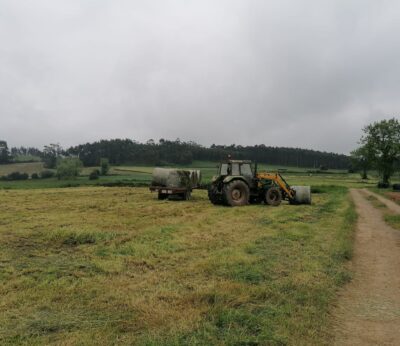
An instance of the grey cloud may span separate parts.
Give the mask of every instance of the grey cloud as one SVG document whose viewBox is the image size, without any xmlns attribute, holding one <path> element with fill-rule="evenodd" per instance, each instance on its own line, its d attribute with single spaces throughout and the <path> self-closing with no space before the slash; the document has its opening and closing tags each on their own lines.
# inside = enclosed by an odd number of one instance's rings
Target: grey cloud
<svg viewBox="0 0 400 346">
<path fill-rule="evenodd" d="M 195 1 L 136 1 L 42 0 L 30 1 L 0 0 L 0 136 L 13 145 L 42 145 L 56 141 L 66 146 L 104 138 L 128 137 L 143 141 L 149 138 L 178 138 L 197 141 L 202 144 L 222 143 L 257 144 L 303 147 L 348 153 L 357 143 L 363 126 L 369 122 L 399 115 L 400 40 L 398 40 L 400 3 L 393 1 L 251 1 L 247 0 Z"/>
</svg>

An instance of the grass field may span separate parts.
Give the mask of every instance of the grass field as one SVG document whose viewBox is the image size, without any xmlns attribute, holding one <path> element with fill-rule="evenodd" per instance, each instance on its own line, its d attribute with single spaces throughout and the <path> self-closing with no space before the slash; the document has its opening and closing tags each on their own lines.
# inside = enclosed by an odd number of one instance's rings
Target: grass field
<svg viewBox="0 0 400 346">
<path fill-rule="evenodd" d="M 33 162 L 31 163 L 21 163 L 5 164 L 1 164 L 0 167 L 0 176 L 2 176 L 15 172 L 27 173 L 30 175 L 34 173 L 38 173 L 42 171 L 44 169 L 43 167 L 43 163 L 41 162 Z"/>
<path fill-rule="evenodd" d="M 18 162 L 38 162 L 42 161 L 40 157 L 39 156 L 27 155 L 17 155 L 13 157 L 13 161 Z"/>
<path fill-rule="evenodd" d="M 55 178 L 40 180 L 14 181 L 0 181 L 0 189 L 32 189 L 70 187 L 86 186 L 121 185 L 141 186 L 150 184 L 152 178 L 151 174 L 154 167 L 144 166 L 112 166 L 108 176 L 104 176 L 97 180 L 89 180 L 88 176 L 95 167 L 85 167 L 82 172 L 79 178 L 71 180 L 59 180 Z M 352 187 L 369 186 L 374 186 L 377 181 L 376 177 L 366 182 L 362 181 L 359 174 L 349 174 L 344 171 L 329 171 L 325 173 L 308 173 L 309 169 L 291 167 L 287 167 L 285 172 L 282 173 L 286 180 L 293 185 L 297 184 L 316 185 L 331 185 Z M 34 173 L 38 173 L 44 169 L 42 163 L 28 163 L 22 164 L 0 165 L 0 176 L 16 171 L 25 172 L 30 174 Z M 208 162 L 196 161 L 187 167 L 193 169 L 200 169 L 203 177 L 203 183 L 206 184 L 211 180 L 212 176 L 216 174 L 217 170 L 215 162 Z M 286 168 L 274 166 L 259 165 L 259 171 L 275 171 Z"/>
<path fill-rule="evenodd" d="M 242 345 L 270 344 L 275 345 L 330 344 L 329 310 L 339 287 L 350 279 L 345 263 L 351 255 L 351 237 L 356 216 L 345 187 L 319 187 L 321 193 L 314 194 L 312 206 L 293 206 L 286 204 L 276 208 L 257 205 L 240 208 L 215 207 L 208 202 L 205 191 L 196 191 L 189 202 L 158 201 L 146 188 L 113 188 L 83 187 L 66 189 L 0 190 L 0 344 L 77 344 L 202 345 L 211 344 Z"/>
</svg>

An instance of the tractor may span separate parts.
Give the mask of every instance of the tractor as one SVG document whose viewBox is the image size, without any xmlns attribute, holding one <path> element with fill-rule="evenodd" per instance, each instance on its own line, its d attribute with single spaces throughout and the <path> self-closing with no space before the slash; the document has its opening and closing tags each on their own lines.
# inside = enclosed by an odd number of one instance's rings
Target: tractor
<svg viewBox="0 0 400 346">
<path fill-rule="evenodd" d="M 225 162 L 222 162 L 218 168 L 218 175 L 213 177 L 208 190 L 208 196 L 210 201 L 214 204 L 219 204 L 231 206 L 242 206 L 251 203 L 259 203 L 263 202 L 268 205 L 277 206 L 281 204 L 282 200 L 286 200 L 291 204 L 311 204 L 311 194 L 309 186 L 290 186 L 279 173 L 257 172 L 257 165 L 248 160 L 235 160 L 229 159 Z"/>
</svg>

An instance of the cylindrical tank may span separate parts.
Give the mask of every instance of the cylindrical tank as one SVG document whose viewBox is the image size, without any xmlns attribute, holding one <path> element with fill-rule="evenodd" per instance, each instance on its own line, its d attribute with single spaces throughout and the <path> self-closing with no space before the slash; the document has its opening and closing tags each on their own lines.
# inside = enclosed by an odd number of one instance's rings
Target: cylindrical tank
<svg viewBox="0 0 400 346">
<path fill-rule="evenodd" d="M 191 182 L 190 173 L 184 170 L 164 168 L 155 168 L 153 171 L 152 181 L 152 185 L 155 186 L 173 187 L 180 188 L 188 188 L 192 186 Z"/>
<path fill-rule="evenodd" d="M 296 191 L 294 203 L 297 204 L 311 204 L 311 190 L 310 186 L 292 186 L 292 189 Z"/>
</svg>

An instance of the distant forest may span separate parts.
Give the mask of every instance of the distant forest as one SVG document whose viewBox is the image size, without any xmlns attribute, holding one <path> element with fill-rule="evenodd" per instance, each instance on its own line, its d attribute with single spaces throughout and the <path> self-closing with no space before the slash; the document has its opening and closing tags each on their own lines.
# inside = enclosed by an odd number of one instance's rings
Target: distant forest
<svg viewBox="0 0 400 346">
<path fill-rule="evenodd" d="M 145 143 L 141 143 L 130 139 L 111 139 L 78 145 L 64 150 L 57 145 L 46 146 L 42 151 L 36 148 L 12 148 L 8 150 L 6 142 L 2 142 L 0 157 L 4 161 L 7 156 L 4 152 L 8 151 L 8 161 L 17 156 L 34 156 L 46 159 L 49 155 L 78 156 L 85 166 L 98 166 L 101 158 L 107 158 L 111 164 L 117 165 L 128 164 L 136 165 L 140 164 L 147 165 L 191 164 L 194 160 L 207 161 L 218 161 L 226 159 L 230 154 L 233 159 L 247 159 L 271 165 L 320 168 L 321 167 L 332 169 L 346 169 L 350 167 L 350 158 L 345 155 L 298 148 L 272 147 L 261 145 L 248 146 L 234 145 L 213 145 L 206 147 L 193 142 L 185 142 L 178 139 L 174 141 L 161 139 L 157 142 L 150 140 Z"/>
</svg>

